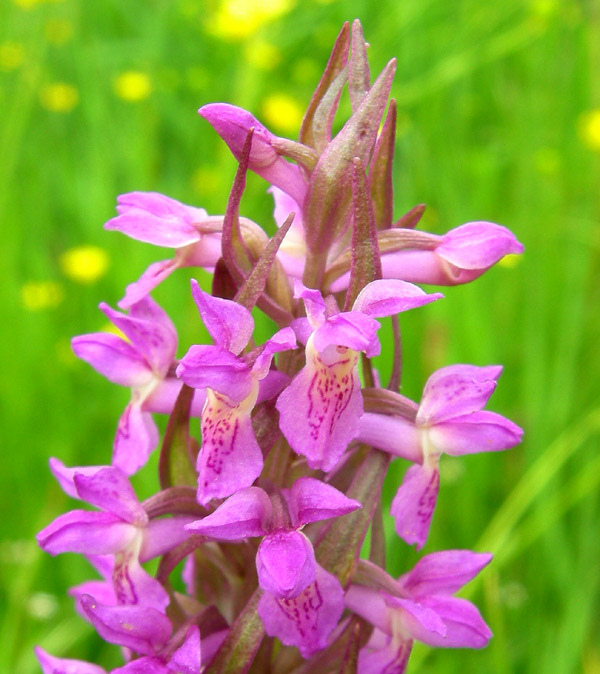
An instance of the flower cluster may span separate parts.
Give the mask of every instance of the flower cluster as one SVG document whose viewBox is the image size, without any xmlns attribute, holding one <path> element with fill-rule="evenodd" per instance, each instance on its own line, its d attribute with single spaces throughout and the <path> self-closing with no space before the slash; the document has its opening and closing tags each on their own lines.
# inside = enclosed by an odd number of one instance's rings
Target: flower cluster
<svg viewBox="0 0 600 674">
<path fill-rule="evenodd" d="M 86 334 L 73 339 L 74 352 L 112 382 L 130 388 L 131 397 L 117 425 L 110 465 L 70 468 L 51 458 L 51 469 L 65 493 L 97 508 L 68 511 L 38 534 L 39 545 L 50 554 L 83 553 L 101 577 L 71 589 L 79 613 L 94 626 L 101 638 L 122 648 L 125 664 L 112 672 L 173 674 L 262 671 L 403 673 L 415 639 L 435 647 L 485 647 L 492 634 L 473 603 L 451 596 L 490 562 L 492 555 L 462 550 L 431 552 L 397 580 L 386 574 L 380 488 L 392 458 L 398 456 L 411 463 L 390 507 L 398 537 L 420 549 L 427 541 L 439 488 L 439 456 L 501 450 L 520 443 L 521 428 L 485 407 L 501 372 L 501 366 L 451 365 L 431 374 L 418 404 L 399 393 L 401 352 L 396 317 L 444 297 L 413 284 L 447 286 L 473 281 L 506 255 L 522 253 L 522 246 L 507 228 L 488 222 L 468 222 L 441 236 L 415 230 L 424 208 L 417 207 L 393 221 L 392 177 L 395 125 L 395 101 L 388 102 L 395 66 L 392 60 L 372 84 L 361 27 L 344 25 L 304 118 L 298 142 L 275 136 L 246 111 L 225 103 L 205 105 L 199 111 L 226 142 L 240 164 L 224 215 L 216 216 L 156 193 L 135 192 L 118 197 L 118 214 L 105 227 L 146 243 L 176 250 L 173 258 L 154 263 L 126 291 L 117 311 L 102 303 L 99 307 L 120 332 Z M 194 345 L 178 360 L 176 327 L 149 293 L 184 265 L 213 272 L 211 293 L 192 280 L 192 296 L 213 344 Z M 269 182 L 278 230 L 270 239 L 258 225 L 238 214 L 248 169 Z M 391 317 L 394 328 L 393 376 L 385 388 L 370 360 L 381 352 L 378 335 L 383 317 Z M 129 481 L 160 444 L 159 491 L 141 504 Z M 95 664 L 56 657 L 35 649 L 44 674 L 98 674 L 105 671 Z M 253 340 L 255 306 L 275 323 L 278 330 L 262 345 Z M 342 91 L 347 84 L 353 113 L 336 135 L 331 127 Z M 171 415 L 162 441 L 152 415 Z M 369 528 L 372 542 L 369 560 L 359 558 Z M 143 563 L 158 557 L 158 572 L 150 576 Z"/>
</svg>

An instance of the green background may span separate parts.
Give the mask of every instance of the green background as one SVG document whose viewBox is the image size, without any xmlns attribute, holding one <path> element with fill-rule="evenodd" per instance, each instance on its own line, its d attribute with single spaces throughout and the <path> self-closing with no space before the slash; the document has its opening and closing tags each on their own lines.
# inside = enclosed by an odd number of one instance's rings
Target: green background
<svg viewBox="0 0 600 674">
<path fill-rule="evenodd" d="M 1 0 L 0 5 L 0 196 L 3 329 L 1 409 L 3 443 L 0 560 L 0 671 L 22 674 L 39 671 L 31 650 L 36 642 L 54 654 L 116 665 L 115 648 L 100 645 L 91 628 L 76 616 L 65 588 L 91 576 L 85 562 L 70 554 L 53 559 L 37 550 L 33 534 L 72 505 L 50 477 L 46 459 L 56 455 L 68 465 L 107 463 L 117 419 L 128 396 L 69 354 L 71 336 L 104 328 L 105 320 L 96 305 L 103 300 L 113 305 L 147 264 L 170 254 L 101 229 L 113 214 L 116 195 L 133 190 L 154 190 L 222 214 L 236 164 L 223 143 L 195 111 L 206 102 L 227 101 L 251 110 L 275 132 L 296 137 L 295 111 L 308 103 L 342 21 L 360 17 L 369 47 L 373 75 L 392 57 L 399 59 L 393 93 L 400 109 L 394 180 L 396 218 L 420 201 L 429 205 L 421 227 L 439 234 L 467 221 L 488 220 L 510 227 L 527 249 L 517 264 L 497 266 L 473 284 L 444 290 L 447 299 L 403 317 L 404 393 L 417 399 L 428 375 L 437 367 L 457 362 L 506 366 L 490 406 L 525 427 L 524 443 L 506 453 L 442 459 L 442 488 L 426 552 L 447 548 L 490 550 L 496 560 L 468 590 L 496 634 L 484 652 L 416 649 L 407 671 L 599 674 L 599 501 L 600 465 L 599 320 L 600 4 L 570 0 L 315 2 L 244 3 L 270 8 L 270 15 L 223 21 L 225 3 L 188 0 Z M 179 355 L 205 337 L 189 294 L 189 272 L 181 271 L 154 294 L 172 316 L 180 332 Z M 83 285 L 66 275 L 60 261 L 63 252 L 86 243 L 102 248 L 111 262 L 107 275 Z M 271 203 L 262 180 L 252 177 L 241 211 L 272 231 Z M 116 93 L 115 79 L 128 70 L 145 74 L 152 90 L 139 101 L 125 100 Z M 407 569 L 418 557 L 390 531 L 388 554 L 393 573 Z M 48 86 L 65 82 L 76 99 L 69 110 L 48 109 Z M 155 489 L 154 463 L 133 480 L 143 497 Z M 291 108 L 274 119 L 267 102 L 272 95 L 284 95 Z M 398 460 L 385 486 L 390 499 L 407 465 Z"/>
</svg>

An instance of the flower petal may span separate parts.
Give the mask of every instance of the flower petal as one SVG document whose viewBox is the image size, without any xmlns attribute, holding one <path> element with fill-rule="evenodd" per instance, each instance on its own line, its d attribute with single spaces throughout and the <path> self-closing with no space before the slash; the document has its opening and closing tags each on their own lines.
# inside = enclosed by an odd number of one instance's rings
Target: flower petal
<svg viewBox="0 0 600 674">
<path fill-rule="evenodd" d="M 259 584 L 262 589 L 280 599 L 297 597 L 304 589 L 315 581 L 316 563 L 312 545 L 303 533 L 295 531 L 279 531 L 265 537 L 258 548 L 256 562 Z"/>
<path fill-rule="evenodd" d="M 73 498 L 79 499 L 80 497 L 77 492 L 73 479 L 76 472 L 85 475 L 92 475 L 107 466 L 89 466 L 68 468 L 58 458 L 50 457 L 49 462 L 50 470 L 59 483 L 64 492 Z"/>
<path fill-rule="evenodd" d="M 34 649 L 36 656 L 42 668 L 43 674 L 106 674 L 106 672 L 102 667 L 79 660 L 58 658 L 49 654 L 37 645 Z"/>
<path fill-rule="evenodd" d="M 328 637 L 337 624 L 342 614 L 344 606 L 344 592 L 337 578 L 317 565 L 316 574 L 316 581 L 296 597 L 291 599 L 279 599 L 267 592 L 262 593 L 258 606 L 258 613 L 262 620 L 268 635 L 277 637 L 286 645 L 297 646 L 304 658 L 309 658 L 313 654 L 327 645 Z"/>
<path fill-rule="evenodd" d="M 82 595 L 81 600 L 81 605 L 84 612 L 99 634 L 105 641 L 129 648 L 143 655 L 152 655 L 158 652 L 167 642 L 171 634 L 171 624 L 168 618 L 162 612 L 150 607 L 137 605 L 108 607 L 101 604 L 89 595 Z"/>
<path fill-rule="evenodd" d="M 271 502 L 266 492 L 257 487 L 249 487 L 241 490 L 231 496 L 212 513 L 201 520 L 197 520 L 185 527 L 189 530 L 219 540 L 237 540 L 264 535 L 267 531 L 271 513 Z"/>
<path fill-rule="evenodd" d="M 193 224 L 201 222 L 208 217 L 205 210 L 185 205 L 164 195 L 154 192 L 132 192 L 118 196 L 117 210 L 120 215 L 108 221 L 105 225 L 105 229 L 119 231 L 134 239 L 159 246 L 174 248 L 185 246 L 198 241 L 200 236 Z"/>
<path fill-rule="evenodd" d="M 253 129 L 252 142 L 249 159 L 249 168 L 269 182 L 285 191 L 299 204 L 303 203 L 306 190 L 306 184 L 298 167 L 279 156 L 271 144 L 276 137 L 247 111 L 233 105 L 222 103 L 214 103 L 203 106 L 198 112 L 201 116 L 208 121 L 227 144 L 236 158 L 240 159 L 243 146 L 249 130 Z"/>
<path fill-rule="evenodd" d="M 145 529 L 139 556 L 141 562 L 147 561 L 168 552 L 189 538 L 190 533 L 187 529 L 187 525 L 194 521 L 194 517 L 186 515 L 174 515 L 174 516 L 151 519 Z"/>
<path fill-rule="evenodd" d="M 359 421 L 359 432 L 356 440 L 416 463 L 423 461 L 423 453 L 421 445 L 421 433 L 414 423 L 402 417 L 382 414 L 364 412 Z"/>
<path fill-rule="evenodd" d="M 200 389 L 208 387 L 226 396 L 235 402 L 239 402 L 248 397 L 254 384 L 254 378 L 249 367 L 240 359 L 230 351 L 220 346 L 206 345 L 192 345 L 179 364 L 176 371 L 177 376 L 189 386 Z"/>
<path fill-rule="evenodd" d="M 501 415 L 486 410 L 456 417 L 449 421 L 436 424 L 429 429 L 428 436 L 431 443 L 438 450 L 450 455 L 456 456 L 487 451 L 497 451 L 510 448 L 521 442 L 523 430 L 515 424 Z"/>
<path fill-rule="evenodd" d="M 169 259 L 153 263 L 147 268 L 139 279 L 127 286 L 125 296 L 118 302 L 118 306 L 124 311 L 150 294 L 150 292 L 163 281 L 174 271 L 180 266 L 178 259 Z"/>
<path fill-rule="evenodd" d="M 502 366 L 492 366 L 480 367 L 472 365 L 457 364 L 442 368 L 433 373 L 426 382 L 417 416 L 417 425 L 428 425 L 440 423 L 479 410 L 484 407 L 496 386 L 496 381 L 502 370 Z"/>
<path fill-rule="evenodd" d="M 359 353 L 343 347 L 330 347 L 337 358 L 327 353 L 328 363 L 323 362 L 320 354 L 308 342 L 307 349 L 307 363 L 278 398 L 276 406 L 280 414 L 280 429 L 296 453 L 306 456 L 310 468 L 328 471 L 335 466 L 349 444 L 358 434 L 360 417 L 363 411 L 360 383 L 356 369 Z"/>
<path fill-rule="evenodd" d="M 42 549 L 53 555 L 65 552 L 71 552 L 96 555 L 113 554 L 126 548 L 137 535 L 139 530 L 134 525 L 124 522 L 112 513 L 78 510 L 65 513 L 57 518 L 49 525 L 37 534 L 37 541 Z"/>
<path fill-rule="evenodd" d="M 180 674 L 199 674 L 201 667 L 201 644 L 199 628 L 195 625 L 191 625 L 187 630 L 183 644 L 174 652 L 169 661 L 169 669 Z"/>
<path fill-rule="evenodd" d="M 113 324 L 121 330 L 131 341 L 134 347 L 146 360 L 153 371 L 160 377 L 166 376 L 175 356 L 177 345 L 177 336 L 174 326 L 164 311 L 148 296 L 143 298 L 131 306 L 128 316 L 114 310 L 104 303 L 99 304 L 101 309 Z"/>
<path fill-rule="evenodd" d="M 308 477 L 301 477 L 295 481 L 290 490 L 286 490 L 288 505 L 294 526 L 299 527 L 308 523 L 345 515 L 363 506 L 360 502 L 349 498 L 332 486 L 314 478 Z"/>
<path fill-rule="evenodd" d="M 361 312 L 369 316 L 378 318 L 392 315 L 427 304 L 443 297 L 441 293 L 428 294 L 416 285 L 401 280 L 391 279 L 384 279 L 374 281 L 366 285 L 361 291 L 354 302 L 353 311 Z"/>
<path fill-rule="evenodd" d="M 202 445 L 197 459 L 198 481 L 197 499 L 202 506 L 214 498 L 224 498 L 245 487 L 249 487 L 260 474 L 263 466 L 263 457 L 252 428 L 250 413 L 256 399 L 256 393 L 238 406 L 226 397 L 207 389 L 207 401 L 202 419 Z"/>
<path fill-rule="evenodd" d="M 396 522 L 396 533 L 409 544 L 416 544 L 417 549 L 421 549 L 425 543 L 427 539 L 439 488 L 439 471 L 437 467 L 433 468 L 427 466 L 413 465 L 408 469 L 392 503 L 390 511 Z"/>
<path fill-rule="evenodd" d="M 150 413 L 144 412 L 140 404 L 130 403 L 125 409 L 119 420 L 113 447 L 113 455 L 112 464 L 130 476 L 146 464 L 150 453 L 155 449 L 159 441 L 159 433 Z"/>
<path fill-rule="evenodd" d="M 212 296 L 201 289 L 197 281 L 191 279 L 192 295 L 204 324 L 216 345 L 237 355 L 243 350 L 251 338 L 254 327 L 254 321 L 249 311 L 243 306 L 233 301 Z"/>
<path fill-rule="evenodd" d="M 477 553 L 467 550 L 449 550 L 432 553 L 423 557 L 410 571 L 399 578 L 398 582 L 404 592 L 410 597 L 417 598 L 433 594 L 440 595 L 450 595 L 456 592 L 476 576 L 486 566 L 492 561 L 492 555 L 488 553 Z"/>
<path fill-rule="evenodd" d="M 458 267 L 462 269 L 488 269 L 507 254 L 519 254 L 523 252 L 524 248 L 511 231 L 504 227 L 493 223 L 480 221 L 467 223 L 451 230 L 445 234 L 441 245 L 436 248 L 436 254 Z"/>
<path fill-rule="evenodd" d="M 89 474 L 75 472 L 73 479 L 78 496 L 85 501 L 115 515 L 126 522 L 144 526 L 147 522 L 147 516 L 138 499 L 126 475 L 116 467 L 108 466 Z"/>
<path fill-rule="evenodd" d="M 380 326 L 376 319 L 359 312 L 354 311 L 335 314 L 329 317 L 322 325 L 317 328 L 313 334 L 314 347 L 321 353 L 331 346 L 347 347 L 356 351 L 370 351 L 369 355 L 376 355 L 379 349 L 377 344 L 374 349 L 373 344 Z"/>
<path fill-rule="evenodd" d="M 151 381 L 153 374 L 146 360 L 133 346 L 117 336 L 107 333 L 91 333 L 74 337 L 71 341 L 72 349 L 76 356 L 89 363 L 93 368 L 115 384 L 130 387 L 141 387 Z"/>
<path fill-rule="evenodd" d="M 358 671 L 362 674 L 404 674 L 412 648 L 413 643 L 412 639 L 401 640 L 395 639 L 376 629 L 367 643 L 361 650 L 359 654 Z"/>
<path fill-rule="evenodd" d="M 440 595 L 423 597 L 419 602 L 422 606 L 435 612 L 443 622 L 446 628 L 446 633 L 443 637 L 433 632 L 419 634 L 416 638 L 431 646 L 457 648 L 482 648 L 488 644 L 492 634 L 477 608 L 470 602 L 464 599 Z"/>
</svg>

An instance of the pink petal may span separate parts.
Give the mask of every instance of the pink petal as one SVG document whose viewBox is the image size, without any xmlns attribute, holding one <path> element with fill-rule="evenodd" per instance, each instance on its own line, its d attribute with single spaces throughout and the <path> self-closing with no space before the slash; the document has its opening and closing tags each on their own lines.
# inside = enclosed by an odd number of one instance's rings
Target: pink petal
<svg viewBox="0 0 600 674">
<path fill-rule="evenodd" d="M 345 599 L 345 604 L 347 608 L 363 618 L 377 629 L 387 634 L 392 634 L 393 628 L 392 620 L 393 610 L 389 607 L 381 593 L 375 589 L 360 585 L 351 584 L 346 592 Z"/>
<path fill-rule="evenodd" d="M 128 550 L 116 557 L 112 579 L 117 605 L 132 605 L 136 604 L 145 606 L 164 612 L 170 601 L 169 595 L 160 582 L 148 574 L 139 564 L 137 549 Z M 100 601 L 100 597 L 93 595 Z"/>
<path fill-rule="evenodd" d="M 396 533 L 409 544 L 416 544 L 417 549 L 421 549 L 426 542 L 437 498 L 439 487 L 439 471 L 437 467 L 433 468 L 417 465 L 413 465 L 408 469 L 392 503 L 390 511 L 396 522 Z"/>
<path fill-rule="evenodd" d="M 360 417 L 363 411 L 360 383 L 356 369 L 358 353 L 342 347 L 329 347 L 335 350 L 337 361 L 333 361 L 329 354 L 325 354 L 331 361 L 326 364 L 315 350 L 311 355 L 307 346 L 307 364 L 296 376 L 278 398 L 276 406 L 280 414 L 280 429 L 296 453 L 306 456 L 310 468 L 329 471 L 336 465 L 350 443 L 358 434 Z"/>
<path fill-rule="evenodd" d="M 130 476 L 146 464 L 150 453 L 155 449 L 159 442 L 159 433 L 150 413 L 144 412 L 139 404 L 130 403 L 125 409 L 119 421 L 113 448 L 112 464 Z"/>
<path fill-rule="evenodd" d="M 391 609 L 400 614 L 402 623 L 405 631 L 418 640 L 428 642 L 426 639 L 432 638 L 437 639 L 446 637 L 447 633 L 446 626 L 436 611 L 424 605 L 424 602 L 411 600 L 388 595 L 384 593 L 385 601 Z"/>
<path fill-rule="evenodd" d="M 254 322 L 250 313 L 245 307 L 233 301 L 211 296 L 203 291 L 196 281 L 192 279 L 191 284 L 193 297 L 205 326 L 213 339 L 218 346 L 237 355 L 243 350 L 251 338 L 254 327 Z"/>
<path fill-rule="evenodd" d="M 177 259 L 170 259 L 157 262 L 151 264 L 137 281 L 132 283 L 127 286 L 125 296 L 118 302 L 118 306 L 122 309 L 127 309 L 147 296 L 150 292 L 170 275 L 174 271 L 180 266 Z"/>
<path fill-rule="evenodd" d="M 294 526 L 299 527 L 308 523 L 336 517 L 342 516 L 362 507 L 361 503 L 346 496 L 340 491 L 328 484 L 311 477 L 302 477 L 296 480 L 287 494 L 288 505 Z"/>
<path fill-rule="evenodd" d="M 359 654 L 358 671 L 362 674 L 404 674 L 412 648 L 413 639 L 399 640 L 375 629 L 369 641 L 362 649 Z"/>
<path fill-rule="evenodd" d="M 165 664 L 162 658 L 145 656 L 132 661 L 121 667 L 111 670 L 111 674 L 170 674 L 169 670 Z"/>
<path fill-rule="evenodd" d="M 93 368 L 115 384 L 130 387 L 140 387 L 152 380 L 153 374 L 146 360 L 133 346 L 117 336 L 107 333 L 92 333 L 75 337 L 71 341 L 72 347 L 76 356 L 89 363 Z"/>
<path fill-rule="evenodd" d="M 58 459 L 51 457 L 49 460 L 49 465 L 52 473 L 59 483 L 64 492 L 73 498 L 80 498 L 77 492 L 73 479 L 76 472 L 85 475 L 92 475 L 107 466 L 89 466 L 68 468 Z"/>
<path fill-rule="evenodd" d="M 198 229 L 192 225 L 202 222 L 208 217 L 205 210 L 185 205 L 173 199 L 161 194 L 153 192 L 133 192 L 119 196 L 117 209 L 119 216 L 108 221 L 105 225 L 105 229 L 119 231 L 135 239 L 160 246 L 175 248 L 191 244 L 199 239 Z"/>
<path fill-rule="evenodd" d="M 80 598 L 83 611 L 95 627 L 101 637 L 108 642 L 127 647 L 138 653 L 146 655 L 152 655 L 158 652 L 167 642 L 171 634 L 171 624 L 168 618 L 161 612 L 151 607 L 134 605 L 130 606 L 118 606 L 110 607 L 102 605 L 89 595 L 85 595 Z"/>
<path fill-rule="evenodd" d="M 296 348 L 296 339 L 294 331 L 291 327 L 287 327 L 278 331 L 269 339 L 265 343 L 262 350 L 256 359 L 252 368 L 252 370 L 261 380 L 268 375 L 274 354 L 279 353 Z"/>
<path fill-rule="evenodd" d="M 180 674 L 199 674 L 201 667 L 201 648 L 200 633 L 197 625 L 191 625 L 187 630 L 184 642 L 172 655 L 169 662 L 169 669 Z"/>
<path fill-rule="evenodd" d="M 140 561 L 144 562 L 166 553 L 188 539 L 190 534 L 186 526 L 194 521 L 194 517 L 186 515 L 176 515 L 151 519 L 144 531 L 141 549 L 139 555 Z"/>
<path fill-rule="evenodd" d="M 286 192 L 298 203 L 303 203 L 306 190 L 306 184 L 297 166 L 287 161 L 278 155 L 272 145 L 275 136 L 270 132 L 248 112 L 236 106 L 223 103 L 213 103 L 202 107 L 198 112 L 202 117 L 208 121 L 227 144 L 236 158 L 240 159 L 244 143 L 250 128 L 254 128 L 249 160 L 249 168 L 272 184 L 277 186 Z"/>
<path fill-rule="evenodd" d="M 462 269 L 488 269 L 507 254 L 521 254 L 525 248 L 508 229 L 497 224 L 486 222 L 471 222 L 453 229 L 443 236 L 443 242 L 436 250 L 436 254 L 458 267 Z"/>
<path fill-rule="evenodd" d="M 212 513 L 201 520 L 198 520 L 187 526 L 188 530 L 219 540 L 238 540 L 263 535 L 267 532 L 271 514 L 271 502 L 266 492 L 257 487 L 249 487 L 240 490 L 231 496 Z"/>
<path fill-rule="evenodd" d="M 472 365 L 451 365 L 438 370 L 429 377 L 424 389 L 421 402 L 417 416 L 417 425 L 428 425 L 435 424 L 477 411 L 484 407 L 496 386 L 496 381 L 502 370 L 501 366 L 480 367 Z"/>
<path fill-rule="evenodd" d="M 418 287 L 405 281 L 393 279 L 372 281 L 362 289 L 354 302 L 353 311 L 361 312 L 369 316 L 378 318 L 392 315 L 427 304 L 443 297 L 441 293 L 428 294 Z"/>
<path fill-rule="evenodd" d="M 79 660 L 58 658 L 50 655 L 37 645 L 34 649 L 36 656 L 42 668 L 43 674 L 107 674 L 104 669 L 96 665 Z"/>
<path fill-rule="evenodd" d="M 412 570 L 399 578 L 398 582 L 404 592 L 411 597 L 416 598 L 434 594 L 450 595 L 456 592 L 476 576 L 486 566 L 492 561 L 492 555 L 488 553 L 477 553 L 467 550 L 450 550 L 432 553 L 419 560 Z"/>
<path fill-rule="evenodd" d="M 327 314 L 327 307 L 320 291 L 306 287 L 297 279 L 294 283 L 294 298 L 304 300 L 306 312 L 308 319 L 313 328 L 320 326 L 325 321 Z"/>
<path fill-rule="evenodd" d="M 175 356 L 177 345 L 177 336 L 174 326 L 163 310 L 149 297 L 145 297 L 131 307 L 128 316 L 114 310 L 104 303 L 100 303 L 100 308 L 107 316 L 130 340 L 135 349 L 144 357 L 153 371 L 159 376 L 164 377 L 172 364 Z"/>
<path fill-rule="evenodd" d="M 421 463 L 423 459 L 420 431 L 415 424 L 402 417 L 366 412 L 361 416 L 359 423 L 359 432 L 356 440 L 416 463 Z"/>
<path fill-rule="evenodd" d="M 313 334 L 314 347 L 321 353 L 331 346 L 347 347 L 356 351 L 368 351 L 370 355 L 375 355 L 379 350 L 379 345 L 373 345 L 380 325 L 375 319 L 355 311 L 331 315 Z"/>
<path fill-rule="evenodd" d="M 133 525 L 124 522 L 111 513 L 75 510 L 65 513 L 57 518 L 36 536 L 38 543 L 43 550 L 53 555 L 66 552 L 103 555 L 116 553 L 126 548 L 138 534 L 139 529 Z"/>
<path fill-rule="evenodd" d="M 258 613 L 262 620 L 268 635 L 278 637 L 284 645 L 297 646 L 304 658 L 309 658 L 316 652 L 327 646 L 328 637 L 337 624 L 342 614 L 344 606 L 344 592 L 336 577 L 317 566 L 316 573 L 316 581 L 305 589 L 301 594 L 292 599 L 279 599 L 267 592 L 263 592 L 258 605 Z"/>
<path fill-rule="evenodd" d="M 208 387 L 226 396 L 236 402 L 240 402 L 249 396 L 255 383 L 254 375 L 244 361 L 240 359 L 230 351 L 219 346 L 205 345 L 192 345 L 179 364 L 176 371 L 177 376 L 189 386 L 200 389 Z"/>
<path fill-rule="evenodd" d="M 166 414 L 171 414 L 176 400 L 182 388 L 182 381 L 174 377 L 169 377 L 160 381 L 143 402 L 142 407 L 144 411 Z M 206 398 L 205 391 L 197 389 L 194 393 L 190 409 L 190 417 L 200 417 L 203 409 Z"/>
<path fill-rule="evenodd" d="M 197 500 L 203 506 L 213 498 L 224 498 L 243 488 L 251 486 L 262 471 L 263 463 L 262 453 L 254 435 L 250 418 L 250 410 L 242 414 L 236 405 L 224 397 L 209 390 L 207 401 L 202 419 L 202 444 L 197 460 L 198 480 Z"/>
<path fill-rule="evenodd" d="M 515 424 L 501 415 L 484 410 L 460 417 L 456 417 L 449 421 L 434 425 L 429 430 L 429 438 L 432 445 L 438 450 L 447 454 L 456 456 L 487 451 L 497 451 L 510 448 L 521 442 L 523 430 Z"/>
<path fill-rule="evenodd" d="M 74 482 L 78 496 L 89 503 L 114 514 L 126 522 L 144 526 L 147 522 L 147 516 L 138 499 L 126 475 L 117 468 L 111 466 L 102 468 L 91 474 L 74 472 Z"/>
<path fill-rule="evenodd" d="M 414 637 L 431 646 L 457 648 L 482 648 L 486 646 L 492 635 L 490 630 L 478 610 L 471 602 L 460 598 L 439 595 L 421 598 L 420 602 L 422 606 L 435 612 L 443 622 L 446 628 L 446 635 L 442 636 L 432 632 L 421 632 Z"/>
<path fill-rule="evenodd" d="M 316 563 L 312 544 L 302 533 L 295 531 L 279 531 L 265 537 L 258 548 L 256 561 L 259 585 L 262 589 L 280 599 L 297 597 L 308 586 L 315 582 L 316 575 Z"/>
</svg>

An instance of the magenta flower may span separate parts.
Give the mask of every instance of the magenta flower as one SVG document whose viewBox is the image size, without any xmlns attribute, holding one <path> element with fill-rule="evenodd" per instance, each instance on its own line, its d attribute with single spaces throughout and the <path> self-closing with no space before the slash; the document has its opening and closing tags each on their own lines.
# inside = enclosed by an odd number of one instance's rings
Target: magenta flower
<svg viewBox="0 0 600 674">
<path fill-rule="evenodd" d="M 409 544 L 416 543 L 418 550 L 426 543 L 439 488 L 439 457 L 443 453 L 455 456 L 466 454 L 507 449 L 519 443 L 522 437 L 522 429 L 501 415 L 482 410 L 496 387 L 496 381 L 503 369 L 499 366 L 480 367 L 471 365 L 453 365 L 441 369 L 432 374 L 426 384 L 414 422 L 401 417 L 367 413 L 361 418 L 359 440 L 416 462 L 406 473 L 403 481 L 392 503 L 391 512 L 396 521 L 396 532 Z"/>
<path fill-rule="evenodd" d="M 249 168 L 270 183 L 284 191 L 299 205 L 303 204 L 307 188 L 307 183 L 298 167 L 281 157 L 274 148 L 273 143 L 276 137 L 248 112 L 236 106 L 224 103 L 213 103 L 204 106 L 198 110 L 199 114 L 208 121 L 227 144 L 236 158 L 240 159 L 245 140 L 250 129 L 254 129 L 249 159 Z"/>
<path fill-rule="evenodd" d="M 476 607 L 469 601 L 451 596 L 480 572 L 492 560 L 492 555 L 485 553 L 478 554 L 467 550 L 452 550 L 433 553 L 422 558 L 411 571 L 403 575 L 396 581 L 388 577 L 383 590 L 352 584 L 346 594 L 346 606 L 372 624 L 375 630 L 370 640 L 360 653 L 358 671 L 362 674 L 379 674 L 383 672 L 397 674 L 404 672 L 414 639 L 431 646 L 454 648 L 482 648 L 487 644 L 492 634 Z M 375 578 L 386 574 L 375 567 Z"/>
<path fill-rule="evenodd" d="M 202 291 L 196 281 L 192 281 L 192 293 L 205 326 L 216 344 L 192 346 L 179 364 L 176 375 L 193 388 L 206 389 L 206 402 L 201 417 L 202 445 L 197 459 L 198 481 L 198 502 L 205 505 L 213 498 L 223 498 L 251 485 L 260 474 L 263 464 L 263 457 L 251 424 L 251 412 L 258 401 L 277 395 L 286 379 L 281 373 L 269 370 L 274 353 L 295 348 L 296 342 L 292 328 L 284 328 L 267 341 L 253 362 L 238 355 L 250 340 L 254 325 L 250 311 L 233 301 L 213 297 Z"/>
<path fill-rule="evenodd" d="M 259 585 L 265 591 L 257 607 L 268 634 L 279 637 L 285 644 L 298 646 L 305 657 L 325 646 L 330 632 L 335 626 L 343 610 L 343 592 L 338 580 L 317 565 L 311 541 L 300 531 L 305 524 L 343 515 L 362 507 L 359 502 L 349 498 L 331 486 L 313 478 L 305 477 L 298 479 L 291 487 L 269 497 L 266 492 L 256 486 L 242 489 L 228 499 L 210 515 L 187 526 L 188 530 L 219 540 L 238 540 L 258 536 L 264 537 L 257 551 L 256 563 Z M 310 605 L 310 610 L 297 611 L 304 604 Z"/>
<path fill-rule="evenodd" d="M 201 674 L 201 650 L 200 635 L 197 626 L 192 625 L 186 630 L 184 635 L 176 635 L 170 640 L 171 623 L 164 615 L 151 609 L 141 610 L 137 607 L 124 607 L 113 609 L 105 607 L 89 596 L 85 596 L 83 600 L 85 608 L 102 637 L 109 642 L 125 646 L 143 655 L 123 666 L 111 670 L 110 674 Z M 35 652 L 44 674 L 107 674 L 103 668 L 78 660 L 57 658 L 48 654 L 41 647 L 36 647 Z"/>
<path fill-rule="evenodd" d="M 128 316 L 116 311 L 102 302 L 100 308 L 129 341 L 110 333 L 91 333 L 72 338 L 72 348 L 76 355 L 114 383 L 131 388 L 131 400 L 120 418 L 113 447 L 113 464 L 128 474 L 132 474 L 145 464 L 151 451 L 157 446 L 159 439 L 158 430 L 152 418 L 151 411 L 170 413 L 182 384 L 169 371 L 174 362 L 177 345 L 177 336 L 175 328 L 167 315 L 149 296 L 132 305 Z M 198 417 L 204 400 L 196 395 L 191 414 Z"/>
<path fill-rule="evenodd" d="M 190 536 L 184 527 L 194 518 L 183 516 L 150 520 L 143 507 L 139 502 L 125 474 L 116 467 L 101 467 L 93 472 L 74 469 L 62 469 L 60 462 L 54 461 L 53 470 L 62 473 L 61 483 L 67 483 L 72 474 L 72 488 L 66 492 L 102 509 L 98 511 L 73 510 L 60 516 L 38 534 L 37 539 L 41 548 L 53 555 L 65 552 L 74 552 L 89 555 L 113 555 L 112 582 L 115 603 L 122 605 L 135 605 L 139 604 L 163 612 L 169 602 L 169 596 L 165 589 L 141 567 L 140 563 L 163 554 Z M 111 597 L 106 587 L 102 597 Z"/>
<path fill-rule="evenodd" d="M 511 231 L 504 227 L 490 222 L 470 222 L 450 230 L 443 236 L 425 233 L 419 233 L 422 240 L 421 247 L 404 249 L 394 252 L 383 252 L 381 256 L 382 272 L 383 278 L 394 278 L 416 283 L 450 286 L 467 283 L 477 278 L 508 254 L 521 254 L 524 248 Z M 347 287 L 350 273 L 346 273 L 331 284 L 330 292 L 337 292 Z M 427 246 L 423 245 L 426 239 L 430 239 Z"/>
<path fill-rule="evenodd" d="M 319 291 L 308 289 L 297 281 L 295 295 L 304 300 L 308 318 L 296 320 L 293 326 L 300 340 L 306 343 L 306 364 L 279 397 L 276 405 L 280 415 L 280 429 L 296 453 L 306 456 L 309 468 L 329 471 L 335 466 L 351 441 L 357 437 L 363 408 L 357 365 L 361 351 L 368 356 L 378 355 L 380 347 L 376 334 L 380 326 L 376 318 L 391 315 L 423 305 L 442 297 L 439 293 L 429 295 L 414 285 L 400 281 L 373 281 L 363 289 L 349 312 L 340 312 L 332 297 L 325 301 Z"/>
<path fill-rule="evenodd" d="M 117 208 L 119 215 L 105 223 L 105 229 L 119 231 L 134 239 L 155 245 L 176 250 L 175 258 L 152 263 L 138 281 L 128 286 L 125 297 L 119 303 L 119 307 L 127 309 L 145 297 L 177 268 L 195 266 L 212 269 L 221 255 L 221 226 L 222 218 L 208 216 L 205 210 L 186 205 L 161 194 L 153 192 L 133 192 L 119 196 Z"/>
</svg>

